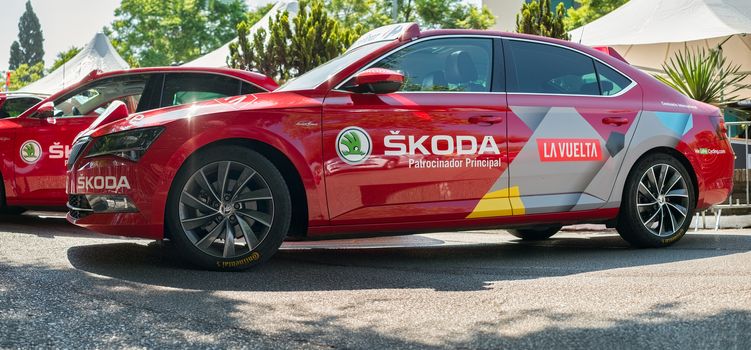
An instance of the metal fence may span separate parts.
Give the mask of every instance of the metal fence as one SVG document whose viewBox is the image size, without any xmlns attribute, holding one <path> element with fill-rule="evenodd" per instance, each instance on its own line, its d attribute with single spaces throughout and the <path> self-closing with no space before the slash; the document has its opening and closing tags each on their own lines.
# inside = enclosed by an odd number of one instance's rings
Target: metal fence
<svg viewBox="0 0 751 350">
<path fill-rule="evenodd" d="M 751 184 L 749 181 L 749 175 L 751 172 L 751 141 L 749 138 L 749 126 L 751 126 L 751 121 L 740 121 L 736 122 L 724 122 L 728 130 L 727 132 L 735 155 L 735 168 L 733 177 L 734 187 L 726 203 L 715 205 L 709 209 L 714 215 L 714 230 L 720 229 L 720 221 L 723 210 L 747 209 L 751 209 Z M 707 229 L 706 215 L 706 211 L 696 213 L 694 227 L 697 232 L 700 227 Z M 739 182 L 744 185 L 738 186 Z"/>
</svg>

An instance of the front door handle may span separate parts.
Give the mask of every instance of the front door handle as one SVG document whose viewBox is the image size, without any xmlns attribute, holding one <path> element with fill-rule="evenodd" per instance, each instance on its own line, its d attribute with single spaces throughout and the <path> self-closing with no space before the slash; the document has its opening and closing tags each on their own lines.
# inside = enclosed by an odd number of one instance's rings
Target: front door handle
<svg viewBox="0 0 751 350">
<path fill-rule="evenodd" d="M 629 123 L 629 119 L 622 117 L 606 117 L 602 119 L 602 123 L 608 125 L 612 125 L 619 126 L 624 125 Z"/>
<path fill-rule="evenodd" d="M 469 123 L 474 124 L 490 125 L 499 123 L 503 122 L 503 117 L 501 116 L 474 116 L 469 118 Z"/>
</svg>

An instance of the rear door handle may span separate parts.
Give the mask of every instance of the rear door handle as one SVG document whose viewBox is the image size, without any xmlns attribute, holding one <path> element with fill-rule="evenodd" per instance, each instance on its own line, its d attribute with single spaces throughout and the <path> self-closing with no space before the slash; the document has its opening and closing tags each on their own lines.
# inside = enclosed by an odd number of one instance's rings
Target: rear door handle
<svg viewBox="0 0 751 350">
<path fill-rule="evenodd" d="M 603 124 L 619 126 L 624 125 L 629 123 L 629 119 L 622 117 L 606 117 L 601 120 Z"/>
<path fill-rule="evenodd" d="M 503 117 L 501 116 L 474 116 L 469 118 L 469 123 L 474 124 L 481 124 L 490 125 L 499 123 L 503 122 Z"/>
</svg>

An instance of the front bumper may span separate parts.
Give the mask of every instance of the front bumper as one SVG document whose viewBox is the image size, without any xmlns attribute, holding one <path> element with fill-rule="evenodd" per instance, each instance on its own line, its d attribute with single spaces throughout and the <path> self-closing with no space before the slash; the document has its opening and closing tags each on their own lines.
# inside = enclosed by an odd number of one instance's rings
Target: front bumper
<svg viewBox="0 0 751 350">
<path fill-rule="evenodd" d="M 151 162 L 145 157 L 137 163 L 111 156 L 88 159 L 84 158 L 77 161 L 67 173 L 68 204 L 69 212 L 67 216 L 68 221 L 76 225 L 101 233 L 113 235 L 154 239 L 162 239 L 164 235 L 164 204 L 168 189 L 163 188 L 165 182 L 160 175 L 165 170 L 156 162 Z"/>
</svg>

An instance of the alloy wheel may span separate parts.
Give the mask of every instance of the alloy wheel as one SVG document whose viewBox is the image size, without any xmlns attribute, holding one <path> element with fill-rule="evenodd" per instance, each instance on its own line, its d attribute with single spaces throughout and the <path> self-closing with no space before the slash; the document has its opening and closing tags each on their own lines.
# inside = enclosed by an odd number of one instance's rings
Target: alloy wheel
<svg viewBox="0 0 751 350">
<path fill-rule="evenodd" d="M 237 162 L 226 161 L 207 164 L 192 175 L 181 192 L 179 208 L 179 217 L 182 228 L 194 246 L 206 254 L 223 258 L 235 258 L 246 254 L 257 248 L 268 235 L 272 225 L 274 212 L 274 201 L 269 185 L 258 172 L 248 165 Z"/>
<path fill-rule="evenodd" d="M 675 234 L 683 225 L 687 218 L 690 199 L 686 181 L 677 169 L 667 164 L 656 164 L 649 168 L 641 177 L 636 195 L 636 209 L 642 223 L 651 233 L 660 237 L 666 237 Z"/>
</svg>

